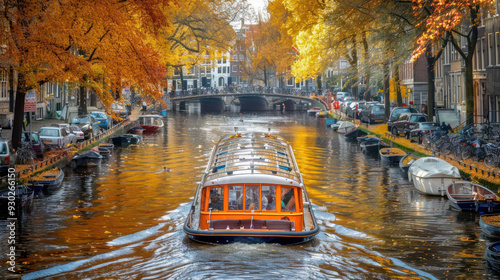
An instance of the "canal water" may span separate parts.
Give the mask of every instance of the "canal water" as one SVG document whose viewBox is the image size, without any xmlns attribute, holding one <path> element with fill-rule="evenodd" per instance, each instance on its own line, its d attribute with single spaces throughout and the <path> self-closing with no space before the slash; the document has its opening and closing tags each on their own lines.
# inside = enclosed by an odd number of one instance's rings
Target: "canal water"
<svg viewBox="0 0 500 280">
<path fill-rule="evenodd" d="M 97 168 L 81 171 L 66 168 L 64 183 L 51 193 L 36 199 L 34 212 L 23 219 L 21 228 L 16 233 L 18 254 L 17 263 L 24 279 L 297 279 L 500 279 L 485 263 L 484 249 L 493 241 L 482 235 L 477 218 L 473 213 L 461 213 L 450 209 L 446 198 L 426 196 L 418 193 L 397 166 L 386 166 L 375 156 L 362 154 L 357 143 L 346 141 L 344 136 L 326 127 L 323 121 L 302 113 L 226 113 L 214 115 L 191 114 L 178 112 L 170 114 L 161 133 L 145 136 L 142 145 L 115 150 L 114 154 Z M 189 240 L 182 229 L 197 184 L 205 169 L 213 144 L 224 135 L 234 133 L 236 127 L 241 132 L 271 132 L 285 137 L 292 145 L 321 229 L 313 241 L 302 245 L 284 246 L 273 244 L 237 244 L 214 246 L 199 244 Z M 0 232 L 2 253 L 7 251 L 7 228 L 2 226 Z M 0 276 L 9 276 L 6 263 Z"/>
</svg>

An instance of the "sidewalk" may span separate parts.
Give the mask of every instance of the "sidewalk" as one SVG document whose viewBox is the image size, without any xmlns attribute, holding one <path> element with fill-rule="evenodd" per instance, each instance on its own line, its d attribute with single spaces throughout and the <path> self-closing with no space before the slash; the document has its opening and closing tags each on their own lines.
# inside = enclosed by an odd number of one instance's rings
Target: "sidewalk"
<svg viewBox="0 0 500 280">
<path fill-rule="evenodd" d="M 34 121 L 31 124 L 31 129 L 34 133 L 39 131 L 41 127 L 47 126 L 51 126 L 53 124 L 67 123 L 66 120 L 54 119 L 42 119 L 44 120 Z M 142 113 L 140 107 L 136 107 L 132 109 L 132 112 L 128 119 L 132 122 L 136 121 Z M 4 139 L 8 139 L 10 140 L 12 136 L 12 130 L 10 129 L 2 129 L 0 136 L 0 138 Z M 26 131 L 30 130 L 30 125 L 28 124 L 27 128 L 26 126 Z"/>
<path fill-rule="evenodd" d="M 51 124 L 66 123 L 66 121 L 65 120 L 53 119 L 42 119 L 44 120 L 37 121 L 33 121 L 31 124 L 31 129 L 34 133 L 39 131 L 41 127 L 47 126 L 51 126 Z M 12 129 L 2 129 L 0 137 L 4 139 L 11 139 L 12 135 Z M 30 130 L 30 125 L 28 124 L 27 128 L 26 126 L 26 131 Z"/>
</svg>

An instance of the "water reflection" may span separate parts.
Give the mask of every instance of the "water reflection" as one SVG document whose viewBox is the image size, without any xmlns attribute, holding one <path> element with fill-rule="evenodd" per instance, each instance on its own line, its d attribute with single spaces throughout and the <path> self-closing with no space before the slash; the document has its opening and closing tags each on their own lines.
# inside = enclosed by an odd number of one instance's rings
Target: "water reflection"
<svg viewBox="0 0 500 280">
<path fill-rule="evenodd" d="M 145 136 L 142 144 L 116 150 L 99 168 L 89 172 L 67 169 L 64 184 L 49 195 L 36 200 L 35 212 L 28 218 L 18 238 L 26 256 L 21 259 L 24 279 L 67 278 L 97 278 L 196 279 L 245 278 L 262 279 L 271 278 L 314 279 L 419 279 L 468 278 L 497 277 L 486 269 L 483 255 L 486 247 L 474 215 L 450 210 L 446 198 L 424 196 L 418 193 L 397 166 L 385 166 L 375 156 L 362 154 L 356 142 L 346 142 L 344 136 L 333 132 L 318 121 L 301 113 L 293 114 L 272 113 L 266 116 L 247 114 L 190 115 L 178 113 L 170 114 L 162 133 Z M 282 135 L 291 143 L 322 231 L 311 243 L 294 246 L 280 246 L 271 244 L 210 246 L 191 242 L 181 230 L 197 183 L 205 169 L 213 145 L 223 134 L 234 133 L 234 126 L 241 132 L 267 132 L 268 128 Z"/>
</svg>

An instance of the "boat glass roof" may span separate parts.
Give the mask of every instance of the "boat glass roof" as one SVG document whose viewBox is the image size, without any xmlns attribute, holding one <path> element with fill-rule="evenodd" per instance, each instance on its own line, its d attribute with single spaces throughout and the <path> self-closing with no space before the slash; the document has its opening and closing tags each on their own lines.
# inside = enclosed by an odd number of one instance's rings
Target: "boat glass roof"
<svg viewBox="0 0 500 280">
<path fill-rule="evenodd" d="M 301 182 L 301 178 L 294 162 L 293 154 L 291 153 L 289 144 L 280 136 L 265 134 L 261 135 L 253 134 L 244 135 L 238 134 L 223 137 L 215 146 L 209 166 L 209 171 L 205 181 L 225 176 L 249 174 L 266 174 L 279 176 L 289 178 Z"/>
</svg>

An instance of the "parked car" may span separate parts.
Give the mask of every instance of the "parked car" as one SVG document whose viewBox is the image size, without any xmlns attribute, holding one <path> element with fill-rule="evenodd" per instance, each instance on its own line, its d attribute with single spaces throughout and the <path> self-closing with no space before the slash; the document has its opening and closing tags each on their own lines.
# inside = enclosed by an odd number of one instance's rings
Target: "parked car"
<svg viewBox="0 0 500 280">
<path fill-rule="evenodd" d="M 84 139 L 89 139 L 97 135 L 100 129 L 99 124 L 95 118 L 93 116 L 89 114 L 90 115 L 84 115 L 74 118 L 73 119 L 71 124 L 75 124 L 79 126 L 81 130 L 84 134 Z"/>
<path fill-rule="evenodd" d="M 431 132 L 440 130 L 440 126 L 438 123 L 430 122 L 423 122 L 419 123 L 416 123 L 413 129 L 409 131 L 409 138 L 411 143 L 415 140 L 420 144 L 422 141 L 422 137 L 426 134 Z"/>
<path fill-rule="evenodd" d="M 409 131 L 413 129 L 416 123 L 427 122 L 428 122 L 428 117 L 426 114 L 420 113 L 403 113 L 392 123 L 392 127 L 391 131 L 393 135 L 397 135 L 404 134 L 407 139 L 409 135 Z"/>
<path fill-rule="evenodd" d="M 361 111 L 360 115 L 360 119 L 362 122 L 371 123 L 369 124 L 377 123 L 381 123 L 385 122 L 385 106 L 384 104 L 374 103 L 376 104 L 371 104 L 366 107 Z"/>
<path fill-rule="evenodd" d="M 49 146 L 55 147 L 60 149 L 66 146 L 66 145 L 74 143 L 76 138 L 74 135 L 70 135 L 69 131 L 64 127 L 58 127 L 53 126 L 49 127 L 42 127 L 39 131 L 39 135 L 40 139 L 44 145 Z"/>
<path fill-rule="evenodd" d="M 106 129 L 108 129 L 110 126 L 111 128 L 111 118 L 104 112 L 98 111 L 94 111 L 90 113 L 98 122 L 100 127 Z"/>
<path fill-rule="evenodd" d="M 413 108 L 409 107 L 396 107 L 394 108 L 393 108 L 389 116 L 388 121 L 388 130 L 389 132 L 392 131 L 392 123 L 399 118 L 399 116 L 403 113 L 417 113 L 417 110 Z"/>
<path fill-rule="evenodd" d="M 38 133 L 36 132 L 28 132 L 26 131 L 21 133 L 21 141 L 24 142 L 31 142 L 31 147 L 32 147 L 34 151 L 36 156 L 42 157 L 44 152 L 44 146 L 39 137 Z M 31 133 L 31 138 L 30 136 Z"/>
<path fill-rule="evenodd" d="M 119 102 L 115 102 L 111 104 L 111 108 L 114 113 L 118 116 L 124 119 L 127 119 L 129 114 L 124 103 Z"/>
<path fill-rule="evenodd" d="M 351 107 L 347 110 L 349 110 L 348 116 L 352 116 L 356 119 L 360 119 L 360 114 L 363 109 L 371 104 L 376 104 L 379 102 L 373 101 L 359 101 L 352 103 L 348 106 Z"/>
<path fill-rule="evenodd" d="M 50 125 L 53 127 L 61 127 L 65 129 L 69 136 L 71 140 L 70 142 L 72 143 L 76 143 L 78 139 L 77 135 L 71 131 L 70 124 L 64 123 L 58 123 Z"/>
<path fill-rule="evenodd" d="M 71 125 L 70 126 L 70 132 L 74 134 L 75 134 L 77 142 L 85 139 L 84 133 L 77 125 L 73 124 Z"/>
<path fill-rule="evenodd" d="M 12 144 L 10 140 L 0 140 L 0 176 L 2 177 L 7 175 L 8 173 L 8 169 L 14 167 L 17 158 L 12 146 Z"/>
<path fill-rule="evenodd" d="M 351 93 L 347 92 L 337 92 L 336 95 L 337 100 L 344 100 L 344 98 L 352 96 L 351 95 Z"/>
</svg>

